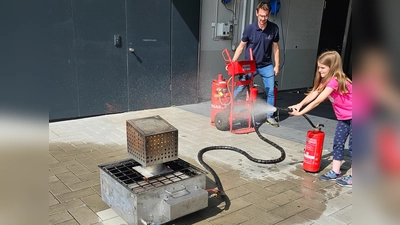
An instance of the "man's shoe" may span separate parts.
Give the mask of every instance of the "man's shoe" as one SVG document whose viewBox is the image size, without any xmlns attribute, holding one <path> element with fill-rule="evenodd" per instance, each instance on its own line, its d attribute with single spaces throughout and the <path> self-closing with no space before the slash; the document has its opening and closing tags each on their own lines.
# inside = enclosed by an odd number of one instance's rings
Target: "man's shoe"
<svg viewBox="0 0 400 225">
<path fill-rule="evenodd" d="M 267 123 L 271 125 L 271 126 L 278 127 L 279 127 L 279 125 L 277 121 L 272 117 L 268 118 L 267 119 Z"/>
</svg>

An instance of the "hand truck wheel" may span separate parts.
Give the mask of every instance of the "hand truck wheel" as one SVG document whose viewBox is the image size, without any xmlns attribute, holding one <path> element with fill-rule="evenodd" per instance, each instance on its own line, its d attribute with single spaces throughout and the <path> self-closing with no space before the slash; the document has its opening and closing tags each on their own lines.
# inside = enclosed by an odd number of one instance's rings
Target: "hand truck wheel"
<svg viewBox="0 0 400 225">
<path fill-rule="evenodd" d="M 215 125 L 218 130 L 224 131 L 228 131 L 230 129 L 229 118 L 228 114 L 223 112 L 220 112 L 216 114 L 214 121 Z"/>
</svg>

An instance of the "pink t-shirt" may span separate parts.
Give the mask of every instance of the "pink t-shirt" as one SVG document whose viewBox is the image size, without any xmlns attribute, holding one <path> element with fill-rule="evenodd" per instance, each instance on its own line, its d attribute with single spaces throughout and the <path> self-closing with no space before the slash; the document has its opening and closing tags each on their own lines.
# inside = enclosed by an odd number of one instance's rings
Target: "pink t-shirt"
<svg viewBox="0 0 400 225">
<path fill-rule="evenodd" d="M 379 101 L 378 94 L 384 86 L 382 83 L 381 78 L 378 74 L 357 74 L 357 78 L 362 77 L 356 80 L 357 85 L 355 86 L 356 90 L 355 101 L 354 100 L 355 107 L 353 108 L 353 112 L 356 116 L 354 123 L 361 123 L 369 121 L 373 117 L 374 109 L 376 108 Z"/>
<path fill-rule="evenodd" d="M 328 97 L 332 104 L 335 113 L 338 120 L 347 120 L 352 119 L 352 83 L 348 82 L 347 81 L 347 86 L 349 90 L 349 92 L 342 95 L 338 92 L 338 82 L 336 78 L 333 78 L 328 82 L 327 87 L 330 87 L 334 89 L 332 93 Z"/>
</svg>

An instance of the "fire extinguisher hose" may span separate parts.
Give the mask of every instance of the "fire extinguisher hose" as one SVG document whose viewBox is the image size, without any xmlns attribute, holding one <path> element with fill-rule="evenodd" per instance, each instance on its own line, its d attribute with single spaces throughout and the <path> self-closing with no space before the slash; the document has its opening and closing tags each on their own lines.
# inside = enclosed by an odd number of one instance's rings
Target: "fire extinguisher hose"
<svg viewBox="0 0 400 225">
<path fill-rule="evenodd" d="M 304 115 L 303 116 L 310 124 L 314 129 L 317 129 L 321 127 L 325 127 L 324 126 L 323 124 L 317 124 L 317 126 L 313 124 L 313 122 L 307 117 L 309 116 Z"/>
<path fill-rule="evenodd" d="M 214 178 L 215 183 L 217 188 L 221 195 L 225 195 L 225 193 L 221 182 L 218 176 L 214 170 L 206 163 L 204 162 L 203 158 L 203 154 L 209 151 L 214 150 L 228 150 L 237 152 L 243 155 L 249 159 L 251 161 L 261 164 L 273 164 L 281 162 L 286 158 L 286 154 L 283 148 L 275 143 L 267 139 L 261 135 L 257 127 L 256 131 L 259 137 L 266 142 L 270 144 L 276 148 L 281 152 L 281 156 L 279 158 L 266 160 L 267 159 L 258 159 L 253 157 L 245 151 L 241 149 L 235 147 L 229 146 L 211 146 L 201 149 L 198 154 L 198 159 L 201 165 L 211 173 Z"/>
<path fill-rule="evenodd" d="M 217 188 L 221 195 L 225 195 L 223 187 L 221 182 L 218 176 L 214 170 L 206 163 L 204 162 L 203 158 L 203 154 L 209 151 L 214 150 L 228 150 L 237 152 L 243 155 L 249 159 L 250 161 L 261 164 L 273 164 L 281 162 L 286 158 L 286 154 L 283 148 L 277 144 L 266 138 L 260 133 L 259 128 L 263 123 L 255 123 L 254 120 L 254 115 L 253 118 L 253 122 L 255 130 L 257 134 L 260 139 L 274 147 L 280 151 L 281 155 L 279 158 L 275 159 L 258 159 L 253 157 L 243 150 L 235 147 L 229 146 L 211 146 L 201 149 L 198 153 L 198 160 L 202 166 L 210 172 L 214 178 L 215 183 Z"/>
<path fill-rule="evenodd" d="M 206 152 L 214 150 L 225 150 L 234 151 L 239 153 L 243 155 L 251 161 L 256 163 L 263 164 L 275 164 L 281 162 L 286 158 L 286 154 L 283 148 L 265 137 L 260 133 L 259 128 L 265 121 L 262 123 L 256 123 L 254 120 L 254 114 L 252 118 L 253 123 L 256 133 L 260 139 L 267 143 L 275 148 L 280 151 L 281 155 L 279 158 L 273 159 L 258 159 L 253 157 L 245 151 L 241 149 L 235 147 L 229 146 L 211 146 L 201 149 L 198 153 L 198 160 L 203 167 L 209 171 L 214 178 L 215 183 L 217 188 L 209 189 L 215 192 L 219 192 L 223 197 L 225 194 L 222 184 L 217 174 L 208 164 L 203 161 L 203 156 Z M 303 115 L 313 128 L 317 128 L 322 125 L 315 126 L 309 118 L 305 115 Z M 284 111 L 289 112 L 293 109 L 285 108 L 287 109 L 277 108 L 277 111 Z M 216 196 L 215 193 L 211 196 Z"/>
<path fill-rule="evenodd" d="M 303 116 L 309 123 L 312 127 L 312 128 L 317 129 L 321 127 L 325 127 L 324 126 L 323 124 L 319 124 L 315 125 L 310 119 L 307 115 L 303 115 Z M 279 113 L 281 111 L 290 112 L 294 111 L 290 108 L 278 108 L 277 106 L 277 112 Z M 254 120 L 254 117 L 253 115 L 253 119 Z M 255 122 L 253 121 L 253 123 Z"/>
</svg>

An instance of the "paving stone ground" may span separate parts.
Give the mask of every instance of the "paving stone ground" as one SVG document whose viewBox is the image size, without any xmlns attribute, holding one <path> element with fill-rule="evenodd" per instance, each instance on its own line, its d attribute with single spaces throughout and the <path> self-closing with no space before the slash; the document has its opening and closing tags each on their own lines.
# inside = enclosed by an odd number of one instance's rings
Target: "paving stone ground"
<svg viewBox="0 0 400 225">
<path fill-rule="evenodd" d="M 98 165 L 128 158 L 126 138 L 126 120 L 159 115 L 178 130 L 179 157 L 197 167 L 204 169 L 197 159 L 197 153 L 203 148 L 210 146 L 233 146 L 246 151 L 255 158 L 268 159 L 280 157 L 278 150 L 264 142 L 254 133 L 240 135 L 221 131 L 210 125 L 210 117 L 195 113 L 180 107 L 163 108 L 131 112 L 49 123 L 49 224 L 79 225 L 116 225 L 127 224 L 107 204 L 102 201 L 101 196 Z M 264 124 L 261 130 L 266 137 L 284 148 L 287 158 L 281 163 L 269 165 L 253 163 L 238 152 L 218 150 L 206 152 L 203 159 L 217 172 L 229 199 L 228 203 L 220 198 L 210 198 L 207 208 L 166 223 L 170 225 L 185 225 L 194 224 L 198 225 L 275 224 L 279 225 L 290 224 L 306 224 L 325 225 L 352 224 L 352 189 L 338 186 L 332 181 L 319 181 L 318 176 L 331 168 L 330 145 L 324 146 L 322 166 L 319 173 L 307 173 L 302 168 L 304 141 L 306 131 L 300 132 L 304 137 L 288 138 L 289 119 L 280 128 L 271 128 Z M 335 129 L 336 120 L 321 118 L 326 124 L 327 129 Z M 207 179 L 207 188 L 215 187 L 214 178 L 208 172 Z M 346 156 L 343 172 L 349 172 L 350 160 Z M 279 129 L 286 134 L 281 136 Z M 327 133 L 327 139 L 333 138 Z"/>
</svg>

